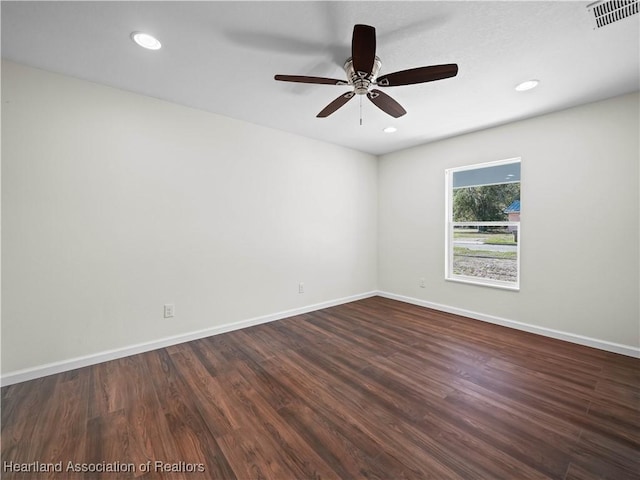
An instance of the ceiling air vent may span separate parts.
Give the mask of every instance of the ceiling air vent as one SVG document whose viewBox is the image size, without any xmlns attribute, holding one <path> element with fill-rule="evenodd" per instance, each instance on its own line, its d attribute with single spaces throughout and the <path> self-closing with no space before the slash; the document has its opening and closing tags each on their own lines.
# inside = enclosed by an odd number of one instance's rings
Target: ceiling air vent
<svg viewBox="0 0 640 480">
<path fill-rule="evenodd" d="M 638 13 L 638 0 L 604 0 L 592 4 L 587 7 L 593 14 L 595 23 L 595 28 L 600 28 L 605 26 L 611 24 Z"/>
</svg>

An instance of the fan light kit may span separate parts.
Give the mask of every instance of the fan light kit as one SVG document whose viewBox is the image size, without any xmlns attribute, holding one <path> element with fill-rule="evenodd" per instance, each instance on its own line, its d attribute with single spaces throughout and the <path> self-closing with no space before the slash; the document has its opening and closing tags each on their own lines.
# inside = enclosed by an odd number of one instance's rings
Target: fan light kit
<svg viewBox="0 0 640 480">
<path fill-rule="evenodd" d="M 378 76 L 382 64 L 380 59 L 376 56 L 376 34 L 375 27 L 359 24 L 354 26 L 352 40 L 352 56 L 345 61 L 344 66 L 347 80 L 295 75 L 275 75 L 275 80 L 291 82 L 345 86 L 351 86 L 353 90 L 341 95 L 324 108 L 316 117 L 321 118 L 327 117 L 344 105 L 356 95 L 366 95 L 371 102 L 387 114 L 395 118 L 405 115 L 406 111 L 398 102 L 377 88 L 370 88 L 374 85 L 380 87 L 391 87 L 429 82 L 456 76 L 458 72 L 458 66 L 454 64 L 435 65 L 415 68 Z"/>
<path fill-rule="evenodd" d="M 525 91 L 527 91 L 537 87 L 540 81 L 536 80 L 529 80 L 523 82 L 519 84 L 515 87 L 515 90 L 520 92 Z"/>
<path fill-rule="evenodd" d="M 161 48 L 161 43 L 156 38 L 151 35 L 141 32 L 133 32 L 131 35 L 132 40 L 141 47 L 152 50 L 157 50 Z"/>
</svg>

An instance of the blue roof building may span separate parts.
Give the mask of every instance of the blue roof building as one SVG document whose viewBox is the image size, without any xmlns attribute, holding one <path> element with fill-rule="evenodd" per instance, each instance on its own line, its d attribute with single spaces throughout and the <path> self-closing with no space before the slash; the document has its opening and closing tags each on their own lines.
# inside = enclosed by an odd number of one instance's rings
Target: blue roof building
<svg viewBox="0 0 640 480">
<path fill-rule="evenodd" d="M 520 199 L 513 201 L 503 212 L 507 214 L 520 213 Z"/>
</svg>

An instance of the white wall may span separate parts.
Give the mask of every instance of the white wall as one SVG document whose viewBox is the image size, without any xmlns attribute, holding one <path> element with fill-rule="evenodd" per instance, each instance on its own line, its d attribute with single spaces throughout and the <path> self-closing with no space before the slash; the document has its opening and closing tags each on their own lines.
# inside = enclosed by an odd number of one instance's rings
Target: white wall
<svg viewBox="0 0 640 480">
<path fill-rule="evenodd" d="M 639 275 L 639 97 L 636 93 L 430 144 L 383 156 L 379 161 L 378 224 L 379 230 L 378 289 L 392 294 L 576 335 L 637 348 L 640 344 Z M 444 281 L 444 172 L 447 168 L 503 159 L 522 157 L 521 290 L 516 292 Z M 426 288 L 418 288 L 419 277 L 426 278 Z"/>
<path fill-rule="evenodd" d="M 2 62 L 2 373 L 9 373 L 146 342 L 373 291 L 376 287 L 377 251 L 377 160 L 373 156 L 154 99 L 14 64 Z M 176 318 L 162 319 L 164 303 L 175 303 Z M 298 282 L 305 282 L 305 294 L 298 294 Z"/>
</svg>

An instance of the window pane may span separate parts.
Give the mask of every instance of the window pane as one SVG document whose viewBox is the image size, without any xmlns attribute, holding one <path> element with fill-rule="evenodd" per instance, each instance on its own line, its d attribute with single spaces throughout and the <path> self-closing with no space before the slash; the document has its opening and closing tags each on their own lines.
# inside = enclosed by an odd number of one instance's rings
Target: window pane
<svg viewBox="0 0 640 480">
<path fill-rule="evenodd" d="M 519 221 L 520 182 L 503 184 L 458 188 L 453 189 L 453 222 L 461 222 L 500 221 Z M 517 202 L 517 209 L 518 219 L 514 220 L 515 202 Z"/>
<path fill-rule="evenodd" d="M 452 274 L 457 275 L 516 283 L 517 279 L 518 260 L 517 256 L 518 226 L 514 225 L 498 227 L 492 226 L 475 225 L 462 227 L 458 226 L 453 226 L 453 257 Z"/>
</svg>

